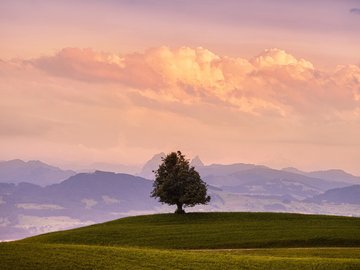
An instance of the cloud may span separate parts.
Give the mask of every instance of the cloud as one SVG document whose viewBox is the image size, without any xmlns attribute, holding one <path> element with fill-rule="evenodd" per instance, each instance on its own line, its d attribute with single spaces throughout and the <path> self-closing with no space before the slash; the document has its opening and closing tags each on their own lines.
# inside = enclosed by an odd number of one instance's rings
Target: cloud
<svg viewBox="0 0 360 270">
<path fill-rule="evenodd" d="M 350 8 L 350 13 L 360 15 L 360 8 L 352 8 L 351 10 Z"/>
<path fill-rule="evenodd" d="M 67 48 L 63 49 L 54 55 L 31 60 L 32 64 L 50 74 L 82 81 L 117 84 L 128 87 L 141 94 L 144 98 L 158 102 L 160 100 L 170 102 L 179 101 L 185 104 L 198 104 L 202 102 L 216 103 L 234 108 L 240 111 L 256 115 L 267 113 L 282 116 L 295 112 L 302 113 L 309 113 L 320 112 L 326 114 L 335 110 L 352 110 L 359 105 L 359 80 L 360 68 L 356 66 L 340 66 L 333 72 L 324 72 L 317 70 L 310 61 L 296 57 L 283 50 L 275 48 L 265 50 L 255 57 L 250 59 L 222 56 L 201 47 L 193 48 L 188 47 L 172 48 L 163 46 L 142 52 L 122 55 L 95 51 L 91 49 Z"/>
<path fill-rule="evenodd" d="M 199 88 L 221 88 L 225 90 L 232 87 L 238 87 L 240 82 L 252 72 L 284 69 L 285 73 L 295 73 L 299 74 L 308 70 L 313 70 L 312 64 L 304 59 L 298 59 L 282 50 L 274 49 L 267 50 L 250 60 L 239 58 L 232 58 L 224 56 L 219 56 L 208 50 L 201 47 L 194 48 L 184 47 L 173 49 L 164 46 L 158 48 L 150 49 L 142 53 L 135 53 L 122 56 L 114 54 L 96 52 L 91 49 L 65 48 L 53 56 L 45 57 L 33 60 L 33 64 L 51 74 L 81 80 L 109 82 L 119 81 L 137 87 L 148 88 L 165 87 L 177 85 Z"/>
<path fill-rule="evenodd" d="M 254 65 L 255 66 L 262 68 L 270 68 L 276 66 L 291 66 L 300 68 L 302 70 L 310 69 L 313 70 L 314 68 L 312 63 L 303 59 L 298 59 L 282 50 L 275 48 L 271 48 L 273 49 L 267 49 L 265 50 L 251 61 Z"/>
<path fill-rule="evenodd" d="M 50 73 L 58 76 L 67 77 L 80 80 L 86 80 L 95 81 L 102 80 L 115 81 L 119 79 L 119 74 L 121 71 L 121 58 L 115 55 L 95 52 L 91 49 L 66 48 L 59 51 L 55 56 L 44 57 L 31 61 L 34 65 Z"/>
<path fill-rule="evenodd" d="M 360 78 L 360 67 L 356 65 L 340 65 L 333 71 L 321 71 L 308 60 L 276 48 L 266 50 L 251 58 L 225 56 L 200 47 L 196 48 L 185 47 L 171 48 L 165 46 L 129 54 L 116 54 L 108 52 L 98 52 L 92 49 L 66 48 L 52 55 L 26 60 L 0 61 L 0 146 L 2 159 L 19 158 L 53 160 L 77 160 L 80 164 L 98 161 L 110 162 L 119 161 L 138 163 L 145 160 L 155 152 L 182 149 L 192 155 L 198 154 L 208 157 L 209 161 L 234 162 L 239 161 L 239 156 L 248 162 L 261 163 L 272 153 L 310 164 L 321 164 L 357 168 L 356 160 L 359 160 Z"/>
</svg>

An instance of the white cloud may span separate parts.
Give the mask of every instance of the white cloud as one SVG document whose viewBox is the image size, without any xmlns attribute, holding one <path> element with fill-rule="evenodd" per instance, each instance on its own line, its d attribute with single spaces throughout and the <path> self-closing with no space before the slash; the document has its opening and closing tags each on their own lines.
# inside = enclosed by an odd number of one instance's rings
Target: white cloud
<svg viewBox="0 0 360 270">
<path fill-rule="evenodd" d="M 58 210 L 65 209 L 61 206 L 52 204 L 45 204 L 27 203 L 19 203 L 21 204 L 16 204 L 16 207 L 19 208 L 27 210 Z"/>
<path fill-rule="evenodd" d="M 80 201 L 85 205 L 86 210 L 87 209 L 91 209 L 94 206 L 98 204 L 99 203 L 95 200 L 93 199 L 89 199 L 85 198 Z"/>
</svg>

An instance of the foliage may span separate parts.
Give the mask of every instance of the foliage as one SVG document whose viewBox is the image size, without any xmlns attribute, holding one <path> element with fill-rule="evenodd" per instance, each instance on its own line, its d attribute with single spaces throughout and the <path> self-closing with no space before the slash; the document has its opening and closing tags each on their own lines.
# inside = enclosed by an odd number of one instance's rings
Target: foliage
<svg viewBox="0 0 360 270">
<path fill-rule="evenodd" d="M 171 205 L 177 205 L 177 209 L 175 213 L 184 214 L 183 206 L 187 207 L 191 207 L 197 204 L 207 204 L 210 200 L 210 196 L 207 195 L 207 187 L 194 167 L 190 166 L 189 162 L 179 150 L 177 153 L 173 152 L 167 155 L 162 161 L 158 169 L 154 171 L 155 175 L 154 188 L 150 196 L 159 198 L 159 201 Z"/>
</svg>

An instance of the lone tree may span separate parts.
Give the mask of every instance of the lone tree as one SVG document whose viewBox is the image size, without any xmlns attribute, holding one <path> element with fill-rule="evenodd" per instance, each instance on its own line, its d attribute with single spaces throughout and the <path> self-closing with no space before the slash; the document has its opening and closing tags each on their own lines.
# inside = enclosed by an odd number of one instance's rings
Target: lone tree
<svg viewBox="0 0 360 270">
<path fill-rule="evenodd" d="M 201 179 L 199 174 L 194 167 L 190 166 L 189 162 L 181 152 L 177 151 L 169 154 L 164 158 L 162 158 L 162 162 L 157 170 L 153 171 L 155 174 L 155 180 L 153 185 L 154 189 L 151 193 L 151 197 L 155 197 L 159 198 L 159 201 L 170 205 L 177 205 L 176 214 L 184 214 L 183 206 L 186 207 L 192 207 L 198 204 L 207 204 L 211 198 L 207 194 L 207 184 Z"/>
</svg>

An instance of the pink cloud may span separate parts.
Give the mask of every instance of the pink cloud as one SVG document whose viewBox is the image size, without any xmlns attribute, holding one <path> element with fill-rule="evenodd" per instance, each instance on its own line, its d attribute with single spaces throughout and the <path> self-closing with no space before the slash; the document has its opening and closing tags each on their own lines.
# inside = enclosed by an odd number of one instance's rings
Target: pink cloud
<svg viewBox="0 0 360 270">
<path fill-rule="evenodd" d="M 100 53 L 96 52 L 90 49 L 66 48 L 59 51 L 55 56 L 44 57 L 33 60 L 34 65 L 48 72 L 57 76 L 69 77 L 70 78 L 82 80 L 97 81 L 102 80 L 115 81 L 119 79 L 119 75 L 121 71 L 119 64 L 121 60 L 119 58 L 118 62 L 114 61 L 110 54 Z"/>
<path fill-rule="evenodd" d="M 36 156 L 47 159 L 57 157 L 67 161 L 70 157 L 81 161 L 108 160 L 117 163 L 121 158 L 135 162 L 163 149 L 179 148 L 209 156 L 215 161 L 218 156 L 231 157 L 231 161 L 243 160 L 260 163 L 271 153 L 282 155 L 301 164 L 331 164 L 356 169 L 359 158 L 360 80 L 360 67 L 355 65 L 339 66 L 335 71 L 323 71 L 313 67 L 310 61 L 301 59 L 278 49 L 268 50 L 251 59 L 223 56 L 202 48 L 183 47 L 175 49 L 161 47 L 150 49 L 144 52 L 121 55 L 85 49 L 64 49 L 55 55 L 29 60 L 0 61 L 0 130 L 2 157 Z"/>
<path fill-rule="evenodd" d="M 178 100 L 189 104 L 203 100 L 214 99 L 245 112 L 256 114 L 266 111 L 273 111 L 280 115 L 285 115 L 292 112 L 311 113 L 318 111 L 325 113 L 334 110 L 352 110 L 359 105 L 360 68 L 356 65 L 339 67 L 335 72 L 325 72 L 316 69 L 310 61 L 296 57 L 280 49 L 269 49 L 249 60 L 218 55 L 202 47 L 193 48 L 183 47 L 173 49 L 166 46 L 150 49 L 144 52 L 121 55 L 94 51 L 90 49 L 66 48 L 54 55 L 31 60 L 35 66 L 53 75 L 92 82 L 113 83 L 119 83 L 138 90 L 141 94 L 150 99 Z"/>
</svg>

